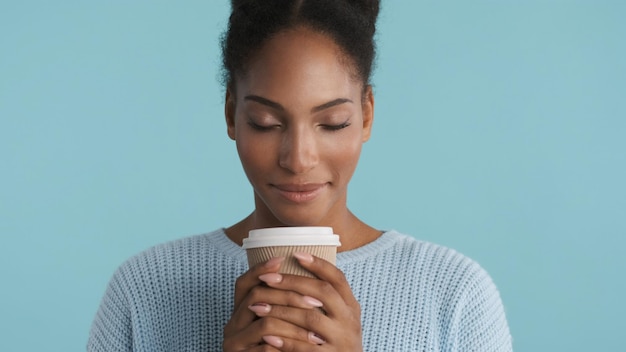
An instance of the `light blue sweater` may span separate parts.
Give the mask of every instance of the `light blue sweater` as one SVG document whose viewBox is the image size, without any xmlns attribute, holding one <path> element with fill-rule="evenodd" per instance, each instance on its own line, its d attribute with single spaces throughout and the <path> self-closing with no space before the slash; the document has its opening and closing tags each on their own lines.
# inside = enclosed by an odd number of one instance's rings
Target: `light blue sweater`
<svg viewBox="0 0 626 352">
<path fill-rule="evenodd" d="M 487 273 L 475 262 L 450 249 L 415 239 L 390 230 L 368 245 L 338 254 L 337 265 L 345 274 L 362 310 L 363 343 L 365 351 L 512 351 L 511 339 L 499 293 Z M 144 351 L 149 352 L 172 351 L 221 351 L 223 328 L 232 313 L 234 281 L 248 269 L 245 251 L 227 238 L 222 229 L 208 234 L 185 238 L 151 248 L 125 262 L 116 272 L 110 282 L 93 323 L 88 342 L 87 351 Z"/>
</svg>

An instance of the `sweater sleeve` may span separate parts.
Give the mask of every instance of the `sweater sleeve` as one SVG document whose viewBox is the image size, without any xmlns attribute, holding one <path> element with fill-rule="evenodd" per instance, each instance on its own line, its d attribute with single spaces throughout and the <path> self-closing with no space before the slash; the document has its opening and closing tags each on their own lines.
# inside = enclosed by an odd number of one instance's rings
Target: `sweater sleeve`
<svg viewBox="0 0 626 352">
<path fill-rule="evenodd" d="M 124 352 L 133 350 L 131 316 L 129 303 L 124 291 L 124 280 L 121 267 L 114 275 L 108 286 L 92 325 L 87 345 L 87 352 L 98 352 L 102 351 L 113 352 Z"/>
<path fill-rule="evenodd" d="M 473 270 L 469 270 L 470 274 L 466 289 L 459 301 L 458 319 L 459 325 L 457 333 L 457 341 L 458 345 L 456 351 L 505 352 L 512 351 L 512 344 L 510 332 L 506 319 L 503 305 L 498 291 L 490 276 L 478 264 L 474 263 Z"/>
</svg>

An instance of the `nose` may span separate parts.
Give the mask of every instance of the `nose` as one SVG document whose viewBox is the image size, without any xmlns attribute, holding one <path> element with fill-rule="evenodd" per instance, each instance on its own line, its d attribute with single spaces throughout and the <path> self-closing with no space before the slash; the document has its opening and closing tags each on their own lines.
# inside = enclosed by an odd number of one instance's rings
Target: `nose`
<svg viewBox="0 0 626 352">
<path fill-rule="evenodd" d="M 287 130 L 283 135 L 280 151 L 279 164 L 282 168 L 286 169 L 295 174 L 302 174 L 314 168 L 319 163 L 319 157 L 316 140 L 313 131 L 307 131 L 305 128 Z"/>
</svg>

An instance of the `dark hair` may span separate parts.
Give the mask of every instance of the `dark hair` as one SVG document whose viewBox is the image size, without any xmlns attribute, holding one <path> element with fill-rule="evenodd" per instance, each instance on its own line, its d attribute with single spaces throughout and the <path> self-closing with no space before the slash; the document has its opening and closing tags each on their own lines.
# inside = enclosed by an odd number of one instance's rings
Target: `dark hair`
<svg viewBox="0 0 626 352">
<path fill-rule="evenodd" d="M 357 76 L 365 85 L 369 84 L 370 77 L 375 56 L 375 46 L 374 37 L 379 9 L 379 0 L 231 0 L 232 10 L 227 31 L 223 35 L 221 43 L 223 63 L 223 82 L 227 87 L 234 88 L 235 75 L 245 74 L 250 59 L 269 38 L 283 30 L 303 26 L 327 35 L 336 42 L 353 64 Z"/>
</svg>

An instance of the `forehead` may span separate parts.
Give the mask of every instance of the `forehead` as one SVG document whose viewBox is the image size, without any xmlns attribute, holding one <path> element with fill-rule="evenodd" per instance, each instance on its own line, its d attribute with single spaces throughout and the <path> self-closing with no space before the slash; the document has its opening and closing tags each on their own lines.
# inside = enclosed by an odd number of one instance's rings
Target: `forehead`
<svg viewBox="0 0 626 352">
<path fill-rule="evenodd" d="M 339 46 L 328 36 L 303 28 L 298 28 L 280 32 L 267 41 L 254 56 L 249 63 L 246 74 L 236 78 L 237 90 L 244 94 L 262 94 L 271 99 L 290 99 L 299 96 L 317 96 L 321 99 L 328 98 L 334 98 L 338 95 L 352 95 L 360 92 L 362 84 L 355 76 L 353 67 Z"/>
</svg>

